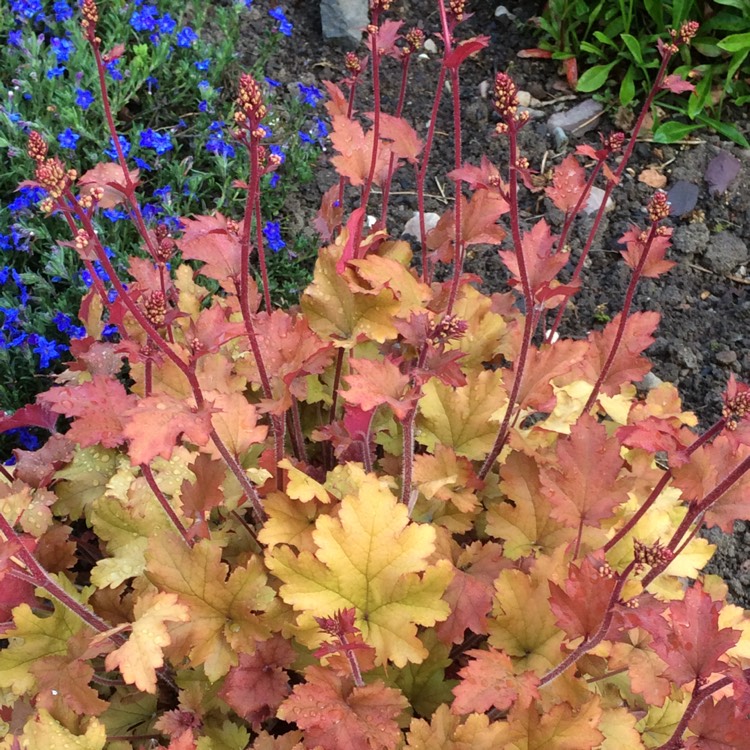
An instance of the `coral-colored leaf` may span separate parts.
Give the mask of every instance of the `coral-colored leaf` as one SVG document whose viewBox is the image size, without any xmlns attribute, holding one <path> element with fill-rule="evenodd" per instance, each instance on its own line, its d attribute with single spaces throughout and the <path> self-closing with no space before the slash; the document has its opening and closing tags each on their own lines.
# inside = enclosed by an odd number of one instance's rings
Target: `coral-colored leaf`
<svg viewBox="0 0 750 750">
<path fill-rule="evenodd" d="M 135 605 L 134 612 L 135 619 L 127 642 L 106 656 L 105 665 L 107 670 L 119 670 L 127 684 L 134 684 L 137 689 L 150 693 L 156 693 L 156 670 L 164 664 L 163 648 L 171 643 L 165 622 L 185 622 L 189 617 L 188 607 L 178 603 L 176 594 L 161 593 L 147 593 L 139 598 Z"/>
<path fill-rule="evenodd" d="M 429 725 L 425 719 L 412 719 L 407 738 L 406 748 L 413 750 L 494 750 L 503 747 L 500 743 L 504 728 L 500 722 L 490 722 L 488 715 L 475 713 L 463 718 L 451 713 L 449 707 L 443 704 L 432 714 Z"/>
<path fill-rule="evenodd" d="M 557 208 L 566 213 L 572 210 L 578 202 L 586 182 L 585 170 L 580 165 L 574 155 L 570 154 L 563 161 L 554 171 L 553 184 L 547 187 L 545 192 Z"/>
<path fill-rule="evenodd" d="M 743 750 L 747 745 L 750 734 L 750 719 L 738 713 L 735 701 L 731 698 L 725 696 L 715 703 L 710 699 L 703 701 L 693 717 L 688 724 L 688 728 L 693 735 L 685 740 L 685 749 L 690 750 Z"/>
<path fill-rule="evenodd" d="M 338 184 L 333 184 L 325 193 L 321 201 L 320 207 L 316 216 L 312 223 L 314 228 L 320 234 L 321 240 L 325 243 L 332 241 L 334 229 L 341 225 L 343 214 L 343 206 L 339 198 L 339 188 Z"/>
<path fill-rule="evenodd" d="M 627 669 L 631 688 L 634 692 L 642 695 L 648 705 L 662 706 L 671 693 L 671 681 L 663 675 L 668 666 L 651 647 L 652 636 L 641 628 L 630 628 L 621 641 L 613 644 L 608 663 L 609 670 Z"/>
<path fill-rule="evenodd" d="M 212 427 L 210 409 L 205 407 L 200 409 L 192 408 L 182 400 L 164 394 L 141 399 L 123 415 L 127 422 L 123 433 L 130 441 L 129 455 L 133 465 L 147 464 L 158 455 L 166 459 L 170 458 L 179 437 L 183 435 L 198 446 L 204 446 L 208 443 Z"/>
<path fill-rule="evenodd" d="M 227 280 L 239 279 L 241 271 L 241 252 L 239 235 L 229 226 L 226 218 L 222 214 L 218 213 L 213 216 L 199 216 L 194 219 L 180 218 L 184 228 L 182 237 L 177 240 L 177 245 L 184 257 L 182 258 L 203 261 L 204 264 L 200 272 L 207 277 L 219 281 L 227 291 L 234 292 L 234 284 Z"/>
<path fill-rule="evenodd" d="M 257 725 L 276 714 L 276 710 L 291 691 L 288 675 L 286 671 L 296 659 L 296 655 L 289 642 L 276 634 L 271 640 L 258 643 L 257 648 L 252 654 L 241 653 L 238 665 L 230 669 L 219 694 L 237 714 L 247 721 Z"/>
<path fill-rule="evenodd" d="M 501 711 L 508 710 L 521 695 L 522 702 L 526 703 L 538 697 L 537 689 L 538 677 L 529 672 L 519 675 L 515 675 L 513 662 L 508 655 L 499 650 L 492 649 L 488 651 L 478 650 L 468 651 L 466 655 L 472 657 L 472 661 L 460 670 L 459 675 L 462 679 L 459 685 L 453 689 L 455 700 L 451 707 L 453 713 L 463 714 L 472 712 L 483 713 L 493 707 Z"/>
<path fill-rule="evenodd" d="M 96 375 L 92 380 L 79 385 L 54 388 L 38 396 L 38 401 L 49 406 L 51 410 L 75 419 L 66 437 L 84 447 L 100 444 L 107 448 L 113 448 L 125 442 L 124 428 L 126 421 L 123 414 L 134 404 L 135 396 L 127 394 L 121 382 L 102 375 Z"/>
<path fill-rule="evenodd" d="M 665 227 L 665 232 L 654 237 L 651 243 L 648 254 L 641 268 L 641 274 L 645 277 L 655 278 L 668 271 L 675 265 L 674 261 L 665 260 L 665 255 L 671 244 L 671 229 Z M 625 243 L 627 249 L 621 253 L 628 266 L 635 269 L 641 261 L 646 246 L 643 237 L 643 233 L 636 227 L 632 227 L 619 241 Z"/>
<path fill-rule="evenodd" d="M 322 82 L 328 93 L 328 97 L 325 102 L 324 106 L 329 116 L 332 118 L 337 115 L 346 116 L 348 108 L 348 102 L 347 98 L 339 86 L 327 79 Z"/>
<path fill-rule="evenodd" d="M 36 660 L 29 669 L 36 679 L 36 706 L 55 713 L 64 709 L 71 710 L 80 716 L 99 716 L 109 707 L 109 703 L 101 699 L 96 689 L 89 684 L 94 676 L 94 669 L 90 664 L 79 659 L 72 658 L 68 655 L 52 655 Z"/>
<path fill-rule="evenodd" d="M 367 412 L 381 405 L 388 405 L 393 411 L 399 421 L 403 420 L 415 406 L 418 395 L 410 385 L 410 376 L 401 373 L 398 365 L 388 358 L 382 360 L 358 359 L 350 358 L 349 363 L 355 373 L 344 377 L 349 388 L 341 394 L 347 402 L 358 406 Z"/>
<path fill-rule="evenodd" d="M 445 58 L 444 63 L 448 68 L 456 68 L 466 59 L 470 56 L 478 52 L 489 44 L 490 40 L 489 36 L 478 36 L 459 42 Z"/>
<path fill-rule="evenodd" d="M 612 396 L 618 394 L 622 383 L 640 382 L 651 369 L 650 361 L 639 355 L 655 341 L 653 334 L 660 320 L 659 314 L 655 312 L 636 312 L 630 314 L 627 320 L 621 342 L 601 389 L 607 395 Z M 595 382 L 610 352 L 620 320 L 619 312 L 612 321 L 606 325 L 603 331 L 592 331 L 589 335 L 590 350 L 585 360 L 586 368 L 591 383 Z"/>
<path fill-rule="evenodd" d="M 340 175 L 348 178 L 353 186 L 361 186 L 369 176 L 373 145 L 373 133 L 372 129 L 365 132 L 359 122 L 348 118 L 344 115 L 334 115 L 332 119 L 331 142 L 339 153 L 330 160 Z M 390 150 L 381 142 L 379 146 L 374 178 L 375 184 L 379 186 L 387 173 L 390 156 Z"/>
<path fill-rule="evenodd" d="M 419 155 L 423 147 L 423 143 L 412 126 L 402 117 L 397 118 L 381 111 L 380 130 L 380 137 L 389 142 L 389 148 L 392 154 L 398 159 L 405 159 L 412 164 L 416 164 Z"/>
<path fill-rule="evenodd" d="M 242 393 L 232 393 L 228 394 L 206 391 L 206 399 L 211 402 L 211 423 L 218 436 L 232 455 L 239 458 L 247 451 L 250 446 L 264 441 L 268 432 L 268 425 L 257 425 L 258 416 L 256 407 L 250 403 Z M 216 460 L 220 460 L 223 456 L 214 443 L 210 441 L 206 447 L 207 452 Z"/>
<path fill-rule="evenodd" d="M 397 689 L 387 687 L 380 679 L 363 687 L 355 687 L 350 678 L 342 678 L 329 670 L 313 665 L 305 671 L 306 682 L 295 687 L 293 693 L 280 707 L 277 715 L 283 720 L 293 721 L 305 732 L 305 745 L 326 750 L 395 750 L 402 736 L 395 718 L 407 705 L 407 701 Z"/>
<path fill-rule="evenodd" d="M 578 528 L 579 524 L 596 525 L 601 521 L 610 517 L 617 506 L 627 500 L 627 486 L 618 476 L 623 465 L 618 440 L 607 436 L 606 428 L 586 413 L 572 429 L 571 435 L 558 440 L 556 448 L 557 462 L 541 468 L 540 477 L 543 492 L 553 506 L 551 514 L 554 518 L 571 527 Z"/>
<path fill-rule="evenodd" d="M 654 639 L 652 647 L 668 665 L 665 674 L 679 686 L 692 682 L 697 679 L 706 679 L 715 671 L 720 670 L 720 658 L 738 642 L 742 632 L 729 628 L 719 628 L 719 614 L 722 604 L 714 601 L 699 581 L 686 591 L 683 601 L 671 601 L 669 609 L 671 617 L 670 627 L 666 639 Z"/>
<path fill-rule="evenodd" d="M 613 576 L 602 575 L 601 566 L 596 564 L 589 556 L 578 566 L 571 563 L 567 579 L 560 585 L 550 582 L 550 605 L 558 623 L 569 638 L 574 639 L 582 636 L 589 637 L 597 632 L 609 607 L 611 595 L 617 582 Z"/>
<path fill-rule="evenodd" d="M 695 91 L 695 85 L 690 83 L 677 74 L 670 74 L 665 77 L 662 82 L 660 88 L 665 89 L 678 94 L 687 91 Z"/>
<path fill-rule="evenodd" d="M 103 195 L 98 204 L 99 208 L 104 209 L 111 208 L 126 200 L 126 181 L 124 172 L 118 163 L 110 162 L 106 163 L 100 163 L 83 174 L 78 181 L 81 196 L 89 196 L 95 188 L 103 189 Z M 127 171 L 134 188 L 138 185 L 139 169 Z"/>
</svg>

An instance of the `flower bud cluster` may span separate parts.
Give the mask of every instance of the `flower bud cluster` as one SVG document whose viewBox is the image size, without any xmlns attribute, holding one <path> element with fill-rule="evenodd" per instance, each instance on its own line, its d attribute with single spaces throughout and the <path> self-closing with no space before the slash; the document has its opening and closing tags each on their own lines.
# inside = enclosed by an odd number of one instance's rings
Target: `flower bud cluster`
<svg viewBox="0 0 750 750">
<path fill-rule="evenodd" d="M 454 18 L 457 23 L 463 22 L 465 15 L 466 0 L 450 0 L 448 10 L 449 14 Z"/>
<path fill-rule="evenodd" d="M 619 152 L 623 147 L 625 139 L 625 133 L 618 131 L 607 135 L 601 135 L 601 141 L 604 148 L 613 153 Z"/>
<path fill-rule="evenodd" d="M 153 326 L 159 327 L 164 325 L 166 318 L 167 308 L 165 295 L 159 290 L 154 290 L 144 297 L 143 306 L 146 317 Z"/>
<path fill-rule="evenodd" d="M 59 199 L 67 188 L 74 182 L 77 177 L 77 172 L 73 169 L 67 170 L 63 162 L 57 157 L 53 157 L 38 161 L 35 171 L 35 177 L 40 186 L 44 188 L 49 194 L 48 198 L 54 203 Z"/>
<path fill-rule="evenodd" d="M 354 52 L 347 52 L 345 56 L 345 68 L 355 78 L 361 74 L 362 70 L 362 62 Z"/>
<path fill-rule="evenodd" d="M 453 315 L 446 315 L 440 322 L 435 325 L 429 333 L 428 337 L 435 346 L 439 345 L 451 340 L 459 339 L 463 337 L 468 329 L 468 324 L 466 320 L 460 319 Z"/>
<path fill-rule="evenodd" d="M 668 217 L 670 212 L 670 204 L 667 197 L 667 194 L 662 191 L 657 191 L 652 197 L 647 208 L 648 214 L 651 221 L 655 223 Z"/>
<path fill-rule="evenodd" d="M 93 41 L 95 38 L 96 27 L 99 20 L 99 15 L 95 0 L 84 0 L 81 4 L 81 16 L 82 14 L 81 24 L 84 34 L 89 41 Z"/>
<path fill-rule="evenodd" d="M 750 388 L 746 388 L 736 393 L 732 399 L 726 401 L 722 411 L 722 415 L 727 422 L 726 426 L 728 430 L 732 431 L 736 430 L 739 422 L 750 414 Z"/>
<path fill-rule="evenodd" d="M 39 132 L 35 131 L 31 131 L 28 138 L 27 151 L 28 155 L 37 162 L 42 162 L 46 157 L 49 148 Z"/>
<path fill-rule="evenodd" d="M 254 136 L 259 137 L 258 126 L 267 113 L 266 107 L 263 102 L 261 88 L 251 74 L 242 74 L 240 78 L 239 91 L 236 101 L 238 109 L 234 115 L 235 122 L 239 125 L 248 127 Z"/>
<path fill-rule="evenodd" d="M 409 30 L 404 36 L 407 46 L 406 52 L 409 54 L 415 53 L 423 48 L 425 40 L 425 32 L 421 29 L 416 27 Z"/>
<path fill-rule="evenodd" d="M 671 41 L 663 44 L 663 48 L 671 54 L 675 54 L 681 45 L 685 44 L 689 44 L 690 40 L 695 37 L 699 28 L 699 24 L 694 21 L 688 21 L 683 23 L 679 30 L 669 30 Z"/>
<path fill-rule="evenodd" d="M 495 78 L 493 103 L 497 113 L 503 121 L 496 126 L 497 133 L 506 133 L 511 123 L 519 126 L 526 122 L 529 116 L 527 112 L 518 113 L 519 100 L 518 99 L 518 88 L 507 73 L 498 72 Z"/>
<path fill-rule="evenodd" d="M 646 544 L 637 539 L 634 539 L 634 552 L 635 570 L 636 574 L 643 572 L 645 565 L 653 568 L 657 568 L 668 565 L 674 558 L 674 552 L 670 549 L 664 546 L 658 541 L 651 545 Z"/>
<path fill-rule="evenodd" d="M 172 257 L 175 242 L 170 235 L 167 227 L 163 224 L 157 224 L 154 232 L 156 240 L 155 255 L 155 259 L 157 263 L 166 264 Z"/>
<path fill-rule="evenodd" d="M 373 12 L 387 12 L 390 8 L 392 4 L 392 0 L 371 0 L 370 7 Z"/>
</svg>

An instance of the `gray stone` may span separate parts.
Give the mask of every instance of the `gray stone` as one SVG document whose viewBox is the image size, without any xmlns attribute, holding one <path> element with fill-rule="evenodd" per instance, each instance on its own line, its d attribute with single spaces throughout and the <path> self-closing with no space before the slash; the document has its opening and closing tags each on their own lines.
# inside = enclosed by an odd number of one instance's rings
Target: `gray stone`
<svg viewBox="0 0 750 750">
<path fill-rule="evenodd" d="M 730 273 L 738 266 L 748 262 L 750 254 L 746 245 L 740 238 L 728 231 L 723 231 L 712 236 L 703 258 L 705 264 L 709 269 L 718 273 Z"/>
<path fill-rule="evenodd" d="M 603 110 L 603 105 L 593 100 L 587 100 L 564 112 L 559 112 L 550 116 L 547 124 L 550 131 L 554 131 L 555 128 L 560 128 L 566 132 L 578 135 L 587 131 L 596 125 Z"/>
<path fill-rule="evenodd" d="M 692 224 L 680 225 L 674 231 L 672 242 L 672 246 L 676 252 L 686 256 L 701 254 L 706 250 L 710 237 L 710 233 L 705 224 L 697 222 Z"/>
<path fill-rule="evenodd" d="M 369 24 L 368 0 L 321 0 L 320 4 L 321 20 L 323 35 L 325 39 L 350 50 L 356 49 L 361 42 L 363 29 Z"/>
<path fill-rule="evenodd" d="M 736 352 L 729 350 L 722 350 L 716 354 L 716 360 L 720 363 L 724 365 L 729 365 L 737 361 L 738 358 Z"/>
<path fill-rule="evenodd" d="M 419 212 L 414 212 L 411 218 L 406 223 L 403 230 L 402 235 L 409 235 L 418 239 L 420 237 L 419 216 Z M 440 214 L 429 212 L 425 214 L 425 223 L 426 231 L 428 232 L 436 226 L 440 218 Z"/>
<path fill-rule="evenodd" d="M 604 196 L 604 190 L 595 186 L 594 185 L 591 189 L 586 203 L 582 210 L 583 213 L 589 215 L 596 213 L 599 209 L 602 203 Z M 609 212 L 614 209 L 615 204 L 612 198 L 608 197 L 605 211 Z"/>
</svg>

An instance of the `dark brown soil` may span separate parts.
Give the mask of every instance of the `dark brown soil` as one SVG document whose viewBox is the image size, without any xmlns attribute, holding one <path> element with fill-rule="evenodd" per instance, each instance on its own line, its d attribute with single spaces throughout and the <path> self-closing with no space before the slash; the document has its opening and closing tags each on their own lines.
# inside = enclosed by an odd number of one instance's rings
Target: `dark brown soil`
<svg viewBox="0 0 750 750">
<path fill-rule="evenodd" d="M 731 372 L 746 380 L 750 366 L 750 275 L 745 276 L 745 260 L 732 265 L 724 254 L 727 232 L 750 246 L 750 153 L 712 133 L 698 131 L 699 144 L 662 146 L 646 142 L 638 144 L 622 184 L 613 195 L 616 205 L 604 223 L 584 275 L 584 288 L 567 314 L 563 334 L 579 336 L 600 325 L 603 316 L 616 314 L 622 304 L 630 273 L 619 256 L 618 239 L 632 223 L 645 224 L 644 207 L 654 190 L 636 179 L 645 168 L 664 165 L 668 191 L 679 179 L 699 186 L 698 213 L 671 220 L 676 232 L 670 258 L 679 262 L 665 277 L 641 282 L 635 302 L 636 309 L 656 310 L 663 315 L 657 341 L 647 352 L 654 362 L 654 375 L 679 387 L 686 408 L 695 411 L 704 430 L 718 418 L 722 393 Z M 545 123 L 552 112 L 573 106 L 576 100 L 547 104 L 567 92 L 554 62 L 520 59 L 515 55 L 520 49 L 537 46 L 528 26 L 521 23 L 539 10 L 540 3 L 524 1 L 521 8 L 507 5 L 518 21 L 495 16 L 496 1 L 477 0 L 468 4 L 476 15 L 458 29 L 462 39 L 482 33 L 491 37 L 491 47 L 461 67 L 465 160 L 476 164 L 484 153 L 502 168 L 506 160 L 505 143 L 492 135 L 495 120 L 489 101 L 480 95 L 480 83 L 492 80 L 497 70 L 509 70 L 518 86 L 541 101 L 544 115 L 522 131 L 523 151 L 534 169 L 559 163 L 582 140 L 574 138 L 558 152 Z M 288 85 L 342 79 L 343 53 L 323 41 L 316 0 L 295 0 L 285 7 L 295 30 L 282 53 L 273 60 L 268 74 Z M 727 580 L 734 601 L 750 608 L 750 523 L 739 521 L 734 536 L 724 536 L 710 529 L 707 534 L 719 547 L 711 568 Z M 438 57 L 414 60 L 405 114 L 420 133 L 424 133 L 433 99 Z M 432 154 L 430 185 L 436 176 L 449 192 L 452 185 L 443 177 L 453 166 L 450 98 L 444 96 L 438 123 L 439 136 Z M 706 164 L 722 149 L 741 161 L 740 173 L 725 192 L 711 196 L 704 175 Z M 395 0 L 391 16 L 419 25 L 430 35 L 440 28 L 435 0 Z M 298 218 L 301 232 L 317 209 L 323 192 L 336 178 L 323 161 L 316 185 L 308 186 L 287 209 Z M 483 277 L 486 291 L 506 290 L 506 273 L 493 247 L 478 251 L 466 269 Z M 399 204 L 391 214 L 390 230 L 397 236 L 416 208 L 413 176 L 404 169 L 396 177 Z M 246 18 L 239 59 L 250 65 L 261 25 L 251 13 Z M 529 194 L 523 203 L 523 217 L 529 222 L 543 213 L 551 223 L 559 219 L 548 204 Z M 387 61 L 383 79 L 385 110 L 395 106 L 399 76 L 394 63 Z M 587 229 L 583 225 L 572 241 L 574 263 Z M 614 129 L 609 112 L 596 126 L 604 132 Z M 433 200 L 426 210 L 441 213 L 445 206 Z M 750 123 L 746 120 L 735 124 L 750 138 Z M 582 137 L 597 144 L 596 130 Z M 254 15 L 266 14 L 266 8 L 255 7 Z M 366 112 L 368 103 L 360 101 L 357 108 Z"/>
</svg>

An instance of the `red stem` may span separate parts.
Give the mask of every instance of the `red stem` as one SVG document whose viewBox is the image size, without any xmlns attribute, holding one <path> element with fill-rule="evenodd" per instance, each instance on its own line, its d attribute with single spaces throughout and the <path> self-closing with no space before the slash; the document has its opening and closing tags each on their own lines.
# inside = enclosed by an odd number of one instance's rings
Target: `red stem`
<svg viewBox="0 0 750 750">
<path fill-rule="evenodd" d="M 657 232 L 657 222 L 652 222 L 648 235 L 638 262 L 632 274 L 627 291 L 614 341 L 592 391 L 582 412 L 587 413 L 593 407 L 603 383 L 607 376 L 619 349 L 628 320 L 630 309 L 641 274 Z"/>
<path fill-rule="evenodd" d="M 189 548 L 193 546 L 193 541 L 190 537 L 186 529 L 172 507 L 170 503 L 158 485 L 153 474 L 150 467 L 145 464 L 141 464 L 140 469 L 150 488 L 156 497 L 164 511 Z"/>
</svg>

